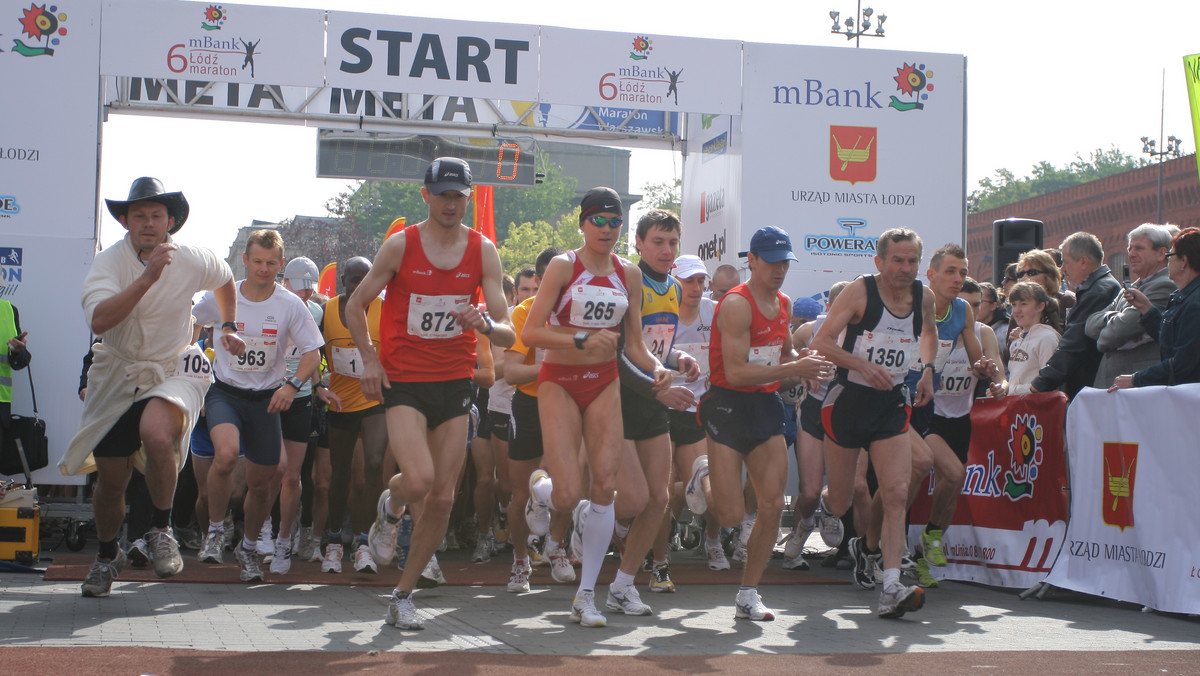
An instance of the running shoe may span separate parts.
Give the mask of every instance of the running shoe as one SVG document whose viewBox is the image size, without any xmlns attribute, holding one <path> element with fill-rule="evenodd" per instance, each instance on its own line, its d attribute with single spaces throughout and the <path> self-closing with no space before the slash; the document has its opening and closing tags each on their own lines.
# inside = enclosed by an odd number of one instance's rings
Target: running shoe
<svg viewBox="0 0 1200 676">
<path fill-rule="evenodd" d="M 318 539 L 314 536 L 312 526 L 310 526 L 300 528 L 299 535 L 299 545 L 297 548 L 297 557 L 302 561 L 308 561 L 321 560 L 314 558 L 318 553 L 320 544 Z"/>
<path fill-rule="evenodd" d="M 730 559 L 734 562 L 743 564 L 746 562 L 747 554 L 746 545 L 738 540 L 735 545 Z"/>
<path fill-rule="evenodd" d="M 675 586 L 670 574 L 669 562 L 653 564 L 651 574 L 650 591 L 657 593 L 671 593 L 675 592 Z"/>
<path fill-rule="evenodd" d="M 869 573 L 877 585 L 882 585 L 884 581 L 884 574 L 882 564 L 882 553 L 868 554 L 868 567 Z"/>
<path fill-rule="evenodd" d="M 604 627 L 607 623 L 606 618 L 595 608 L 594 591 L 583 591 L 578 593 L 574 599 L 570 616 L 570 620 L 586 627 Z"/>
<path fill-rule="evenodd" d="M 195 551 L 199 550 L 203 544 L 203 538 L 195 528 L 189 526 L 175 529 L 176 538 L 180 548 Z"/>
<path fill-rule="evenodd" d="M 706 498 L 703 489 L 702 480 L 708 473 L 708 460 L 707 455 L 701 455 L 693 462 L 693 473 L 686 487 L 685 498 L 689 510 L 696 516 L 704 514 L 707 509 Z"/>
<path fill-rule="evenodd" d="M 538 480 L 549 477 L 545 470 L 539 469 L 533 472 L 529 479 L 530 496 L 525 507 L 525 517 L 530 533 L 540 536 L 546 535 L 549 531 L 551 519 L 549 505 L 543 504 L 536 499 L 532 488 Z"/>
<path fill-rule="evenodd" d="M 498 506 L 494 513 L 493 524 L 493 531 L 495 542 L 498 544 L 509 542 L 510 534 L 510 529 L 508 523 L 507 506 Z"/>
<path fill-rule="evenodd" d="M 530 591 L 529 577 L 532 572 L 528 560 L 520 561 L 514 560 L 510 572 L 507 585 L 507 591 L 510 593 L 524 593 Z"/>
<path fill-rule="evenodd" d="M 939 529 L 929 530 L 927 529 L 922 532 L 921 541 L 925 560 L 932 566 L 941 567 L 946 566 L 947 564 L 943 548 L 943 540 L 944 534 L 943 530 Z"/>
<path fill-rule="evenodd" d="M 610 585 L 606 604 L 608 610 L 621 612 L 627 615 L 644 616 L 652 614 L 651 607 L 642 602 L 635 586 L 631 584 L 624 589 L 616 589 Z"/>
<path fill-rule="evenodd" d="M 805 544 L 813 529 L 812 525 L 805 527 L 801 524 L 798 528 L 790 533 L 785 544 L 783 569 L 806 571 L 811 568 L 804 557 L 804 550 Z"/>
<path fill-rule="evenodd" d="M 550 561 L 545 552 L 545 544 L 546 538 L 533 536 L 532 534 L 527 542 L 527 551 L 532 567 L 536 568 L 549 565 Z"/>
<path fill-rule="evenodd" d="M 775 614 L 763 604 L 761 598 L 756 589 L 740 590 L 735 601 L 735 618 L 742 619 L 749 619 L 755 621 L 771 621 L 775 620 Z"/>
<path fill-rule="evenodd" d="M 286 574 L 290 572 L 292 557 L 291 539 L 277 538 L 275 542 L 275 548 L 272 560 L 270 564 L 269 571 L 273 574 Z"/>
<path fill-rule="evenodd" d="M 872 571 L 870 557 L 862 537 L 853 537 L 849 542 L 848 550 L 853 563 L 853 577 L 856 584 L 863 589 L 873 589 L 876 585 L 876 581 Z"/>
<path fill-rule="evenodd" d="M 386 623 L 399 629 L 412 630 L 424 630 L 424 624 L 417 611 L 412 601 L 411 594 L 399 598 L 394 592 L 389 603 L 385 619 Z"/>
<path fill-rule="evenodd" d="M 474 551 L 472 558 L 472 562 L 479 563 L 485 563 L 491 560 L 492 543 L 490 534 L 479 534 L 475 544 Z"/>
<path fill-rule="evenodd" d="M 840 545 L 844 536 L 844 527 L 840 518 L 829 513 L 826 509 L 823 500 L 819 500 L 813 516 L 814 522 L 819 529 L 822 539 L 828 547 L 836 547 Z"/>
<path fill-rule="evenodd" d="M 110 560 L 102 560 L 98 558 L 94 561 L 81 587 L 82 597 L 105 597 L 110 595 L 112 585 L 128 562 L 128 556 L 118 547 L 116 557 Z"/>
<path fill-rule="evenodd" d="M 321 567 L 321 572 L 340 574 L 342 571 L 342 563 L 344 551 L 342 543 L 331 542 L 325 546 L 325 553 Z"/>
<path fill-rule="evenodd" d="M 153 528 L 147 532 L 146 537 L 150 555 L 156 577 L 160 578 L 167 578 L 182 572 L 184 565 L 177 541 L 176 541 L 170 528 L 163 530 Z"/>
<path fill-rule="evenodd" d="M 267 518 L 261 526 L 259 535 L 256 541 L 256 552 L 261 557 L 273 557 L 274 549 L 273 526 L 271 518 Z"/>
<path fill-rule="evenodd" d="M 454 527 L 450 527 L 447 532 L 441 545 L 438 550 L 439 552 L 452 551 L 460 551 L 463 547 L 461 542 Z"/>
<path fill-rule="evenodd" d="M 149 548 L 145 539 L 139 538 L 130 544 L 127 554 L 129 566 L 135 569 L 143 569 L 149 566 L 151 559 Z"/>
<path fill-rule="evenodd" d="M 418 579 L 416 586 L 423 589 L 434 588 L 446 584 L 446 579 L 441 569 L 435 553 L 431 558 Z"/>
<path fill-rule="evenodd" d="M 923 607 L 925 599 L 924 590 L 916 586 L 907 586 L 897 583 L 882 592 L 877 615 L 882 618 L 899 618 L 908 612 L 914 612 Z"/>
<path fill-rule="evenodd" d="M 928 562 L 923 557 L 916 560 L 916 567 L 914 572 L 914 576 L 919 587 L 924 588 L 936 588 L 939 584 L 937 579 L 932 576 Z"/>
<path fill-rule="evenodd" d="M 708 564 L 709 569 L 715 571 L 730 570 L 730 564 L 725 554 L 724 549 L 720 542 L 716 541 L 705 545 Z"/>
<path fill-rule="evenodd" d="M 355 572 L 374 574 L 378 573 L 378 567 L 371 553 L 369 546 L 365 544 L 359 544 L 355 553 L 354 568 Z"/>
<path fill-rule="evenodd" d="M 217 531 L 211 531 L 206 534 L 203 544 L 198 554 L 198 558 L 202 563 L 218 564 L 222 563 L 225 540 L 225 533 L 222 529 Z"/>
<path fill-rule="evenodd" d="M 381 493 L 377 503 L 377 517 L 369 529 L 368 542 L 374 561 L 380 564 L 386 564 L 391 562 L 395 556 L 400 517 L 389 513 L 387 506 L 391 490 L 385 489 Z"/>
<path fill-rule="evenodd" d="M 548 556 L 550 563 L 552 577 L 556 582 L 563 583 L 573 583 L 576 579 L 575 571 L 570 562 L 564 547 L 560 545 L 550 551 Z"/>
<path fill-rule="evenodd" d="M 582 561 L 583 557 L 583 536 L 582 532 L 586 521 L 585 514 L 590 512 L 591 503 L 587 500 L 581 500 L 574 509 L 572 515 L 572 519 L 574 526 L 570 542 L 570 553 L 572 557 Z"/>
<path fill-rule="evenodd" d="M 259 556 L 255 550 L 247 550 L 239 545 L 235 550 L 235 554 L 239 565 L 240 577 L 241 581 L 246 582 L 259 582 L 263 580 L 263 575 Z"/>
</svg>

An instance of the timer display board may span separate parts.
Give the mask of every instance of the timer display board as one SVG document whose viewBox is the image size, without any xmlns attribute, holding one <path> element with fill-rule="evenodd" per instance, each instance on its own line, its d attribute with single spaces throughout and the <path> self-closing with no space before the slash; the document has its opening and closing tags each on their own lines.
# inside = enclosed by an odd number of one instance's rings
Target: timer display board
<svg viewBox="0 0 1200 676">
<path fill-rule="evenodd" d="M 421 182 L 431 161 L 438 157 L 453 156 L 467 161 L 471 168 L 473 184 L 482 185 L 505 185 L 530 187 L 536 184 L 535 144 L 529 140 L 455 137 L 332 130 L 320 130 L 318 136 L 317 177 Z"/>
</svg>

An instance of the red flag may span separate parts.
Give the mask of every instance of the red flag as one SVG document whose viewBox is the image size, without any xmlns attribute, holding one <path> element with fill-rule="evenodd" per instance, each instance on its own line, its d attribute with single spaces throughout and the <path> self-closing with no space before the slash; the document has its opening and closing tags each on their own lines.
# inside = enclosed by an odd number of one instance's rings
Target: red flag
<svg viewBox="0 0 1200 676">
<path fill-rule="evenodd" d="M 406 217 L 401 216 L 396 218 L 391 224 L 385 234 L 385 240 L 396 232 L 403 230 L 406 226 Z"/>
<path fill-rule="evenodd" d="M 474 187 L 474 213 L 473 228 L 479 231 L 486 237 L 492 241 L 496 241 L 494 206 L 494 186 L 487 185 Z"/>
<path fill-rule="evenodd" d="M 320 274 L 318 284 L 318 292 L 330 298 L 336 295 L 337 263 L 333 261 L 324 267 Z"/>
</svg>

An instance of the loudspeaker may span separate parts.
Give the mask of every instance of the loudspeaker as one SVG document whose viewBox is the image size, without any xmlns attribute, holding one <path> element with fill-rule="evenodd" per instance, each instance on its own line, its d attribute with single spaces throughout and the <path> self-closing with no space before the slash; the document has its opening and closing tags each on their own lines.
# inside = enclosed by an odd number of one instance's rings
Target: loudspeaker
<svg viewBox="0 0 1200 676">
<path fill-rule="evenodd" d="M 1043 248 L 1043 235 L 1044 225 L 1041 221 L 1023 218 L 1009 218 L 993 221 L 993 282 L 999 289 L 1006 268 L 1010 264 L 1016 262 L 1021 254 L 1030 250 Z"/>
</svg>

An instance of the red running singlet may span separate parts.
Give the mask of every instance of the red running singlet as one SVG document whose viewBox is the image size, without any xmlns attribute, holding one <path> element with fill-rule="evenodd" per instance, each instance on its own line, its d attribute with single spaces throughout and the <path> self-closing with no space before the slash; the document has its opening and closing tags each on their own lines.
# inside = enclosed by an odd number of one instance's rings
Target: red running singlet
<svg viewBox="0 0 1200 676">
<path fill-rule="evenodd" d="M 574 264 L 570 283 L 563 289 L 549 318 L 549 325 L 564 326 L 577 329 L 600 330 L 604 329 L 615 330 L 620 326 L 629 304 L 628 294 L 623 277 L 624 268 L 621 260 L 616 254 L 612 254 L 614 272 L 606 277 L 598 277 L 589 272 L 579 258 L 576 251 L 567 251 L 568 259 Z"/>
<path fill-rule="evenodd" d="M 768 318 L 761 313 L 755 300 L 746 283 L 742 283 L 730 290 L 726 296 L 737 294 L 747 299 L 752 310 L 751 337 L 748 358 L 749 363 L 768 365 L 779 365 L 781 356 L 781 350 L 789 329 L 789 306 L 787 298 L 782 292 L 777 292 L 780 309 L 779 314 L 774 318 Z M 719 328 L 719 316 L 725 297 L 718 305 L 712 324 L 709 359 L 710 363 L 710 383 L 726 389 L 747 392 L 776 392 L 779 388 L 779 382 L 760 385 L 734 387 L 728 383 L 724 371 L 721 334 Z"/>
</svg>

